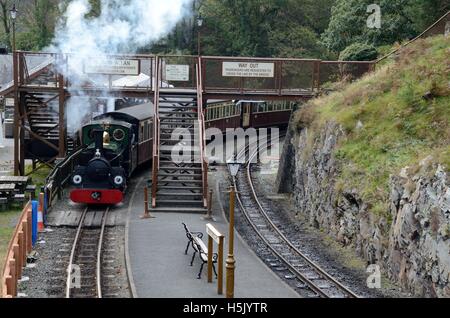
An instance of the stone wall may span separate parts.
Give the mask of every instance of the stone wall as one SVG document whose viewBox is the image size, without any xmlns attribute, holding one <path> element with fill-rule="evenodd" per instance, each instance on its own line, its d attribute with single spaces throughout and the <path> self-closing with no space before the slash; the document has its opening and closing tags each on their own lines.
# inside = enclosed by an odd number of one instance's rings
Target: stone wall
<svg viewBox="0 0 450 318">
<path fill-rule="evenodd" d="M 323 229 L 344 245 L 352 246 L 370 264 L 378 264 L 391 279 L 418 296 L 427 296 L 450 297 L 450 188 L 450 178 L 443 168 L 429 157 L 422 161 L 418 167 L 412 168 L 406 167 L 396 175 L 391 176 L 389 184 L 390 194 L 386 205 L 389 217 L 376 215 L 370 212 L 367 205 L 361 198 L 357 189 L 350 188 L 345 185 L 336 186 L 336 177 L 340 174 L 339 166 L 345 164 L 335 159 L 334 151 L 339 140 L 344 137 L 344 132 L 338 124 L 328 123 L 320 132 L 319 136 L 312 141 L 308 137 L 308 128 L 296 132 L 291 127 L 287 137 L 278 177 L 278 186 L 281 192 L 292 192 L 295 197 L 298 212 L 303 213 L 314 227 Z"/>
</svg>

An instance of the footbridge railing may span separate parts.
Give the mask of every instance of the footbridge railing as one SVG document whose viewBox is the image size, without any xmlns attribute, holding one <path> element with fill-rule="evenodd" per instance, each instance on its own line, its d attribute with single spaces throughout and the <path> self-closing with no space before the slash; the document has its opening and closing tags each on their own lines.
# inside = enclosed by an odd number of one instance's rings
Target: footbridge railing
<svg viewBox="0 0 450 318">
<path fill-rule="evenodd" d="M 64 187 L 69 183 L 71 175 L 78 164 L 81 154 L 84 149 L 83 148 L 78 150 L 55 165 L 57 166 L 53 169 L 50 173 L 46 180 L 45 184 L 43 188 L 44 196 L 44 203 L 47 209 L 51 207 L 56 197 L 57 198 L 61 198 Z"/>
</svg>

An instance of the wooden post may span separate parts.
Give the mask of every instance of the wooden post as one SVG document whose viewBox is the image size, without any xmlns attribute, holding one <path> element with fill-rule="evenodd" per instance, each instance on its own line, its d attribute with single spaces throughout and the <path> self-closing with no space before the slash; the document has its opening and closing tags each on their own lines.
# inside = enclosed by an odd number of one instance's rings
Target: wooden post
<svg viewBox="0 0 450 318">
<path fill-rule="evenodd" d="M 23 236 L 23 248 L 25 257 L 24 258 L 24 263 L 26 263 L 26 257 L 28 254 L 29 253 L 28 248 L 28 221 L 26 218 L 22 223 L 22 227 L 24 235 Z"/>
<path fill-rule="evenodd" d="M 21 268 L 25 266 L 27 253 L 26 251 L 25 236 L 25 235 L 23 230 L 22 230 L 18 232 L 18 241 L 20 252 L 20 257 L 21 255 L 20 262 Z M 22 225 L 23 227 L 23 222 Z"/>
<path fill-rule="evenodd" d="M 21 260 L 21 255 L 19 246 L 17 243 L 13 245 L 13 251 L 15 262 L 15 268 L 16 276 L 17 280 L 21 278 L 21 271 L 22 267 Z"/>
<path fill-rule="evenodd" d="M 16 296 L 17 281 L 16 270 L 16 262 L 14 259 L 10 259 L 9 261 L 11 280 L 12 280 L 10 292 L 10 295 L 14 297 L 15 296 Z"/>
<path fill-rule="evenodd" d="M 144 213 L 142 217 L 141 215 L 141 219 L 144 219 L 153 218 L 155 217 L 151 215 L 149 209 L 149 204 L 148 189 L 148 185 L 144 186 Z"/>
<path fill-rule="evenodd" d="M 11 275 L 9 275 L 5 277 L 5 281 L 6 289 L 7 290 L 3 291 L 3 295 L 10 296 L 13 294 L 13 279 Z"/>
<path fill-rule="evenodd" d="M 217 261 L 218 265 L 218 276 L 217 274 L 218 282 L 218 294 L 221 295 L 223 294 L 223 247 L 224 237 L 215 227 L 210 224 L 206 224 L 206 232 L 208 235 L 208 283 L 212 282 L 213 258 L 213 242 L 216 242 L 218 245 L 218 257 Z"/>
<path fill-rule="evenodd" d="M 208 273 L 208 283 L 211 283 L 212 281 L 212 265 L 213 259 L 212 261 L 213 251 L 213 238 L 212 240 L 211 236 L 208 236 Z"/>
<path fill-rule="evenodd" d="M 221 295 L 223 294 L 223 254 L 224 256 L 223 248 L 224 238 L 223 236 L 219 238 L 218 257 L 218 294 Z"/>
<path fill-rule="evenodd" d="M 214 190 L 210 189 L 208 197 L 208 207 L 207 214 L 202 217 L 203 220 L 210 221 L 215 221 L 214 217 L 212 215 L 212 203 L 213 191 Z"/>
</svg>

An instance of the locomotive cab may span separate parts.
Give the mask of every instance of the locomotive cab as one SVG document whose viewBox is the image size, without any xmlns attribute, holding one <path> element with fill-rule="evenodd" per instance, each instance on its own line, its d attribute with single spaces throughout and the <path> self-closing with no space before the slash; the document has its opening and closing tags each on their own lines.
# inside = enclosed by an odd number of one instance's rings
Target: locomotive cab
<svg viewBox="0 0 450 318">
<path fill-rule="evenodd" d="M 71 199 L 75 202 L 90 203 L 113 204 L 121 202 L 127 186 L 126 182 L 128 177 L 127 164 L 130 155 L 128 147 L 132 140 L 133 133 L 130 125 L 126 123 L 114 122 L 102 122 L 94 122 L 82 128 L 82 140 L 85 148 L 81 155 L 79 164 L 75 169 L 71 179 L 72 183 L 77 189 L 71 193 Z"/>
</svg>

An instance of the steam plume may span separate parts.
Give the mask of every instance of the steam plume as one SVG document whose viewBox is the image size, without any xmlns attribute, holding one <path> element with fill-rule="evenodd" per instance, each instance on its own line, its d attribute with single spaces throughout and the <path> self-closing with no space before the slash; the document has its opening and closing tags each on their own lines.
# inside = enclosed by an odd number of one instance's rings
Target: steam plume
<svg viewBox="0 0 450 318">
<path fill-rule="evenodd" d="M 60 53 L 73 53 L 77 57 L 70 60 L 68 67 L 60 67 L 59 71 L 75 86 L 80 86 L 86 79 L 83 73 L 84 61 L 94 58 L 100 60 L 109 54 L 126 53 L 134 53 L 138 48 L 156 41 L 169 33 L 176 24 L 188 11 L 190 0 L 101 0 L 101 14 L 93 19 L 86 16 L 92 9 L 88 0 L 72 0 L 68 5 L 63 16 L 57 25 L 54 41 L 46 51 Z M 82 92 L 76 90 L 73 95 L 82 97 L 72 97 L 67 104 L 68 125 L 69 130 L 80 128 L 82 118 L 90 111 Z M 105 97 L 109 97 L 107 92 L 105 89 Z"/>
</svg>

